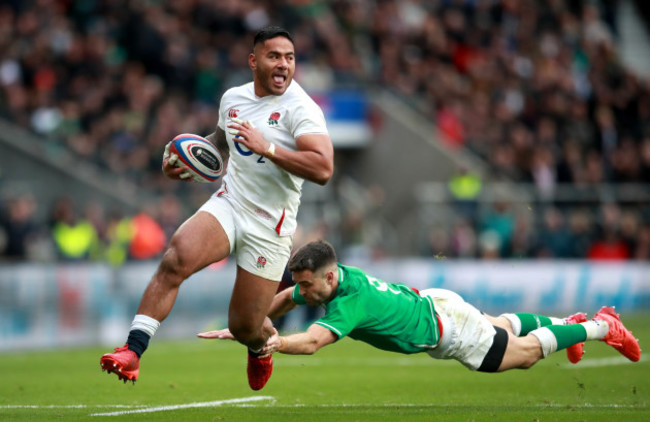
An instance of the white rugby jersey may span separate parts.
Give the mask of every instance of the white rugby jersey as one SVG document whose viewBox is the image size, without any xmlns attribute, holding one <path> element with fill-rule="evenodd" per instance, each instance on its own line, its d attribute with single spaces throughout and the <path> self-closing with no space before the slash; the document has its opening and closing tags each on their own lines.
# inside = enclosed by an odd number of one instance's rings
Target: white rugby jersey
<svg viewBox="0 0 650 422">
<path fill-rule="evenodd" d="M 241 144 L 233 141 L 234 136 L 228 133 L 228 125 L 233 117 L 246 121 L 250 120 L 262 134 L 265 140 L 292 151 L 297 151 L 296 139 L 305 134 L 328 134 L 325 120 L 322 110 L 306 93 L 294 79 L 282 96 L 269 95 L 261 98 L 255 95 L 253 82 L 229 89 L 222 97 L 220 105 L 218 126 L 225 131 L 230 150 L 227 173 L 224 177 L 219 193 L 226 192 L 247 209 L 251 210 L 258 218 L 282 236 L 293 234 L 296 228 L 296 218 L 304 179 L 292 174 L 273 163 L 270 159 L 254 153 Z"/>
</svg>

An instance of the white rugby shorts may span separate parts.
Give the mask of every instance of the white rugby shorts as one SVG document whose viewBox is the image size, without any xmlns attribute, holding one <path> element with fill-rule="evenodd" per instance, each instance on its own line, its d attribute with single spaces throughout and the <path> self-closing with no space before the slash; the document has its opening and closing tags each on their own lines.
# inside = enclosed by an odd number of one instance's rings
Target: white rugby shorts
<svg viewBox="0 0 650 422">
<path fill-rule="evenodd" d="M 260 222 L 255 214 L 240 205 L 228 195 L 215 193 L 200 207 L 199 211 L 204 211 L 214 216 L 220 223 L 227 235 L 230 245 L 230 253 L 236 255 L 236 262 L 238 266 L 251 273 L 272 281 L 281 281 L 286 266 L 290 257 L 292 245 L 292 236 L 280 236 L 273 230 Z"/>
<path fill-rule="evenodd" d="M 461 296 L 449 290 L 433 288 L 420 291 L 421 296 L 428 296 L 433 299 L 435 310 L 439 317 L 444 331 L 437 347 L 432 349 L 427 352 L 431 357 L 439 359 L 455 359 L 471 370 L 478 370 L 492 345 L 496 330 L 492 325 L 481 313 L 478 309 L 463 300 Z"/>
</svg>

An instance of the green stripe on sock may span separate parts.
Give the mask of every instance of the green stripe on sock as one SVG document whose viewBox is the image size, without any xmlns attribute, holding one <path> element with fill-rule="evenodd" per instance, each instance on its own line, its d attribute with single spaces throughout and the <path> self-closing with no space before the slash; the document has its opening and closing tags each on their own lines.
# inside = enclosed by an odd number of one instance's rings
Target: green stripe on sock
<svg viewBox="0 0 650 422">
<path fill-rule="evenodd" d="M 530 313 L 516 313 L 515 315 L 520 319 L 521 323 L 521 329 L 520 336 L 525 336 L 530 332 L 538 328 L 552 325 L 551 319 L 545 316 L 538 315 Z"/>
<path fill-rule="evenodd" d="M 586 329 L 580 324 L 575 324 L 571 325 L 554 325 L 546 327 L 555 335 L 557 341 L 557 350 L 561 350 L 578 343 L 586 341 L 587 335 Z"/>
</svg>

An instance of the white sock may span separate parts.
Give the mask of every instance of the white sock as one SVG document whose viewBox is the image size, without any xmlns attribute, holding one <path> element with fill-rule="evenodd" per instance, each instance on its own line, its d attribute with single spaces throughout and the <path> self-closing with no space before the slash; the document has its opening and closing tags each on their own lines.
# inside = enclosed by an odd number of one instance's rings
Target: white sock
<svg viewBox="0 0 650 422">
<path fill-rule="evenodd" d="M 592 320 L 585 322 L 581 323 L 585 329 L 587 334 L 587 340 L 600 340 L 606 336 L 609 330 L 609 326 L 607 322 L 603 320 Z"/>
<path fill-rule="evenodd" d="M 137 314 L 134 318 L 131 325 L 131 330 L 138 330 L 142 331 L 146 333 L 152 338 L 155 333 L 160 326 L 160 322 L 148 316 L 141 314 Z"/>
<path fill-rule="evenodd" d="M 510 323 L 512 327 L 513 332 L 515 336 L 519 336 L 521 332 L 521 321 L 518 316 L 512 313 L 505 313 L 499 316 L 506 318 Z"/>
<path fill-rule="evenodd" d="M 529 332 L 539 340 L 544 358 L 558 350 L 557 349 L 557 340 L 553 332 L 546 327 L 542 327 Z"/>
<path fill-rule="evenodd" d="M 552 323 L 552 325 L 567 325 L 565 319 L 553 317 L 549 317 Z"/>
</svg>

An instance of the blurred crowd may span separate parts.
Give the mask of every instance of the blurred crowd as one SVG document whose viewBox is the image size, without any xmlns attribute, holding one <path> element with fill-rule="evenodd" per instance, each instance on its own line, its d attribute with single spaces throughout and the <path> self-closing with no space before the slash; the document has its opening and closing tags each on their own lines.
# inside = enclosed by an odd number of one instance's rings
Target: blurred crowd
<svg viewBox="0 0 650 422">
<path fill-rule="evenodd" d="M 33 131 L 49 144 L 64 148 L 107 171 L 119 173 L 163 198 L 164 206 L 128 216 L 105 210 L 93 203 L 71 205 L 68 198 L 51 205 L 49 222 L 33 220 L 34 199 L 26 195 L 2 201 L 3 256 L 19 253 L 14 239 L 35 236 L 49 242 L 33 242 L 36 256 L 49 254 L 41 244 L 54 244 L 49 255 L 62 255 L 57 237 L 68 233 L 58 222 L 87 221 L 86 233 L 94 231 L 84 257 L 104 257 L 119 240 L 119 222 L 148 214 L 166 235 L 186 216 L 162 217 L 160 211 L 187 193 L 186 184 L 167 183 L 159 170 L 163 146 L 179 132 L 210 134 L 215 126 L 219 99 L 226 88 L 251 80 L 247 62 L 253 32 L 270 23 L 286 27 L 295 36 L 298 65 L 295 78 L 312 92 L 324 91 L 336 84 L 381 85 L 393 91 L 436 122 L 442 139 L 451 148 L 469 148 L 490 164 L 493 177 L 532 183 L 550 198 L 558 184 L 650 183 L 650 82 L 626 70 L 617 54 L 617 0 L 328 0 L 190 0 L 184 1 L 128 0 L 0 0 L 0 115 Z M 647 253 L 650 217 L 645 209 L 626 210 L 615 203 L 601 206 L 602 221 L 581 217 L 581 209 L 545 208 L 534 223 L 516 216 L 501 217 L 508 204 L 495 203 L 494 209 L 453 222 L 441 232 L 435 228 L 422 252 L 454 257 L 487 256 L 484 245 L 498 244 L 498 256 L 587 257 L 594 243 L 628 237 L 626 253 L 604 253 L 638 260 Z M 362 237 L 377 205 L 371 202 L 364 210 L 344 211 L 335 228 L 326 220 L 329 237 L 337 233 L 344 247 L 375 241 Z M 588 239 L 563 239 L 584 225 L 590 226 Z M 496 224 L 496 230 L 485 230 L 486 224 Z"/>
<path fill-rule="evenodd" d="M 179 200 L 174 195 L 164 195 L 158 203 L 131 214 L 125 212 L 119 208 L 107 209 L 98 202 L 91 201 L 81 204 L 68 196 L 60 197 L 52 204 L 44 221 L 38 218 L 37 209 L 39 204 L 31 194 L 23 194 L 12 197 L 6 201 L 0 217 L 0 260 L 17 262 L 26 260 L 46 262 L 51 261 L 95 261 L 107 262 L 117 267 L 130 260 L 146 260 L 159 257 L 163 252 L 168 240 L 184 218 Z"/>
</svg>

